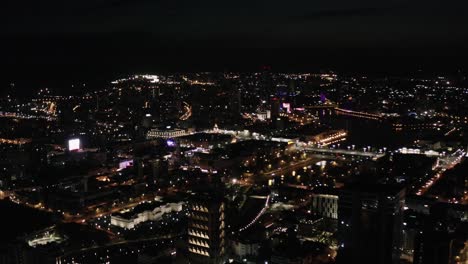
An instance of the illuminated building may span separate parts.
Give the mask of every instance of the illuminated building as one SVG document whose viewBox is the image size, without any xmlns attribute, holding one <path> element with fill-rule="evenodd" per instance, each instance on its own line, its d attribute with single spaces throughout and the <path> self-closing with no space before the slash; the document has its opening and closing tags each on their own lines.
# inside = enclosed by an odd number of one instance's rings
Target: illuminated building
<svg viewBox="0 0 468 264">
<path fill-rule="evenodd" d="M 224 203 L 221 197 L 213 193 L 199 193 L 191 199 L 189 203 L 188 237 L 188 247 L 190 263 L 208 263 L 213 264 L 224 263 L 225 247 L 225 236 Z"/>
<path fill-rule="evenodd" d="M 326 146 L 337 143 L 346 139 L 347 133 L 347 131 L 340 129 L 342 130 L 332 130 L 321 133 L 310 138 L 309 143 L 312 144 L 316 144 L 322 146 Z"/>
<path fill-rule="evenodd" d="M 122 228 L 131 229 L 140 224 L 144 222 L 151 221 L 157 221 L 161 219 L 164 214 L 175 212 L 179 212 L 182 210 L 183 204 L 182 202 L 176 203 L 167 203 L 165 204 L 158 202 L 157 203 L 141 204 L 131 210 L 127 210 L 116 214 L 111 214 L 111 224 Z"/>
<path fill-rule="evenodd" d="M 257 239 L 251 238 L 258 234 L 254 233 L 248 237 L 240 236 L 232 238 L 231 243 L 231 249 L 235 257 L 240 260 L 250 258 L 254 258 L 258 257 L 260 246 L 261 240 L 261 236 Z"/>
<path fill-rule="evenodd" d="M 224 134 L 210 133 L 196 133 L 198 134 L 189 135 L 177 138 L 178 144 L 182 147 L 197 147 L 206 149 L 210 149 L 218 147 L 219 148 L 223 146 L 227 145 L 233 141 L 233 136 Z"/>
<path fill-rule="evenodd" d="M 323 217 L 335 219 L 339 218 L 338 217 L 338 196 L 334 195 L 324 194 L 314 194 L 312 200 L 312 212 Z"/>
<path fill-rule="evenodd" d="M 147 132 L 147 137 L 148 139 L 161 138 L 174 138 L 184 136 L 189 134 L 186 130 L 175 128 L 171 128 L 170 126 L 163 129 L 152 129 Z"/>
<path fill-rule="evenodd" d="M 267 111 L 259 111 L 256 113 L 257 117 L 260 121 L 264 121 L 271 118 L 271 111 L 269 110 L 265 110 Z"/>
<path fill-rule="evenodd" d="M 29 246 L 33 247 L 46 245 L 51 243 L 55 243 L 59 244 L 67 240 L 67 237 L 62 234 L 60 234 L 54 226 L 38 231 L 28 235 L 24 238 Z"/>
</svg>

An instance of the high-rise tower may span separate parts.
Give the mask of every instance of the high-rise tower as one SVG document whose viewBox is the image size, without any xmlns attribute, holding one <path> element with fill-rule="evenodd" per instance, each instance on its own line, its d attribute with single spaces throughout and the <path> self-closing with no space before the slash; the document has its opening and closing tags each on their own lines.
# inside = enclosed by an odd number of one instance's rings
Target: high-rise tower
<svg viewBox="0 0 468 264">
<path fill-rule="evenodd" d="M 337 259 L 345 261 L 337 263 L 371 263 L 394 264 L 399 263 L 401 238 L 403 219 L 403 212 L 405 193 L 404 188 L 398 186 L 394 186 L 371 184 L 351 184 L 343 188 L 339 193 L 338 218 L 339 241 L 340 247 Z"/>
<path fill-rule="evenodd" d="M 211 192 L 207 192 L 205 193 L 197 193 L 189 201 L 188 239 L 188 250 L 190 263 L 204 263 L 215 264 L 224 263 L 225 249 L 225 230 L 224 213 L 225 207 L 222 195 Z"/>
</svg>

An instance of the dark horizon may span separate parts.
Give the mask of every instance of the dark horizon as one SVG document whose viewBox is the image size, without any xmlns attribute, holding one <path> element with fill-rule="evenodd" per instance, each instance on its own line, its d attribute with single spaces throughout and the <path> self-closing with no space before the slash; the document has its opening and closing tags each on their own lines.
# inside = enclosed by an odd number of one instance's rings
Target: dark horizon
<svg viewBox="0 0 468 264">
<path fill-rule="evenodd" d="M 227 4 L 216 1 L 207 1 L 199 3 L 184 2 L 111 0 L 85 1 L 77 3 L 18 1 L 6 3 L 0 12 L 3 25 L 0 29 L 0 40 L 3 46 L 1 66 L 4 70 L 2 76 L 8 80 L 24 79 L 26 75 L 33 80 L 70 79 L 108 79 L 118 76 L 141 72 L 232 71 L 256 71 L 263 65 L 271 66 L 273 71 L 305 71 L 334 70 L 344 72 L 373 74 L 409 74 L 421 69 L 428 72 L 443 73 L 464 72 L 468 67 L 468 34 L 466 30 L 468 10 L 466 1 L 411 1 L 391 0 L 379 2 L 365 0 L 354 2 L 340 0 L 330 1 L 297 1 L 287 5 L 278 1 L 239 1 Z"/>
<path fill-rule="evenodd" d="M 63 50 L 56 50 L 37 55 L 24 54 L 13 59 L 3 61 L 3 80 L 12 82 L 25 81 L 39 82 L 44 81 L 83 81 L 87 82 L 96 81 L 110 81 L 115 78 L 142 73 L 167 73 L 198 72 L 250 72 L 261 71 L 266 65 L 273 72 L 316 72 L 333 71 L 345 74 L 358 74 L 390 77 L 395 76 L 406 76 L 414 74 L 433 75 L 447 75 L 459 74 L 466 75 L 468 67 L 468 57 L 461 52 L 459 54 L 427 56 L 421 53 L 409 55 L 406 49 L 399 50 L 389 49 L 385 52 L 373 49 L 344 49 L 338 51 L 320 48 L 288 49 L 277 48 L 273 49 L 206 49 L 202 48 L 190 50 L 179 48 L 155 48 L 155 54 L 145 55 L 146 51 L 141 51 L 131 55 L 119 53 L 118 48 L 85 50 L 86 52 L 71 48 Z M 67 53 L 69 49 L 77 52 Z"/>
</svg>

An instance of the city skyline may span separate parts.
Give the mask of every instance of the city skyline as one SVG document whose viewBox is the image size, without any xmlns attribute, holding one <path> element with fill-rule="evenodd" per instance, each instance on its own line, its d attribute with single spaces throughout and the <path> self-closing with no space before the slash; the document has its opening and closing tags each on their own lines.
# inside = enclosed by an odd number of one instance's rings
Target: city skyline
<svg viewBox="0 0 468 264">
<path fill-rule="evenodd" d="M 3 220 L 0 229 L 0 264 L 231 264 L 468 264 L 468 23 L 468 2 L 459 0 L 387 0 L 245 1 L 128 0 L 36 1 L 25 0 L 4 2 L 0 11 L 1 72 L 0 77 L 0 211 Z"/>
</svg>

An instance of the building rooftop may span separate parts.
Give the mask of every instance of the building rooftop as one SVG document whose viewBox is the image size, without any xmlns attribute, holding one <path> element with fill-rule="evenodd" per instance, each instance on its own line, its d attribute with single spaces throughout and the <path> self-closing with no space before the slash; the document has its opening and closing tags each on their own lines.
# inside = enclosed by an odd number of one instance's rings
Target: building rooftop
<svg viewBox="0 0 468 264">
<path fill-rule="evenodd" d="M 137 215 L 146 211 L 151 211 L 158 207 L 159 207 L 175 201 L 169 201 L 163 200 L 165 201 L 157 201 L 149 203 L 142 203 L 133 208 L 129 210 L 125 210 L 117 213 L 112 214 L 115 216 L 117 216 L 125 219 L 129 219 L 136 215 Z"/>
<path fill-rule="evenodd" d="M 208 133 L 195 133 L 197 134 L 188 135 L 177 138 L 180 140 L 188 140 L 198 142 L 203 142 L 220 141 L 224 141 L 231 140 L 233 136 L 224 134 Z"/>
<path fill-rule="evenodd" d="M 376 184 L 372 183 L 352 182 L 354 183 L 349 183 L 344 186 L 344 187 L 339 190 L 342 192 L 355 191 L 369 193 L 391 194 L 396 194 L 400 192 L 404 189 L 404 186 L 397 184 Z"/>
</svg>

